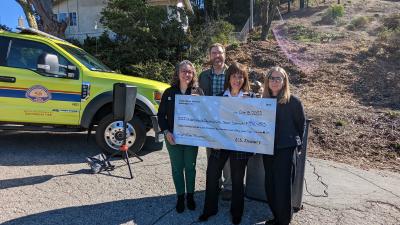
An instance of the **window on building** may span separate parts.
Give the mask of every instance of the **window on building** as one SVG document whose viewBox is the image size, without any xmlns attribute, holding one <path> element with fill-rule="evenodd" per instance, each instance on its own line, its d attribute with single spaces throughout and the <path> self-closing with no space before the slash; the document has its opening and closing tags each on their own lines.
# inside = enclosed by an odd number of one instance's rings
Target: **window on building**
<svg viewBox="0 0 400 225">
<path fill-rule="evenodd" d="M 69 13 L 61 13 L 57 14 L 57 20 L 60 22 L 64 22 L 68 20 L 69 18 L 69 22 L 68 25 L 71 26 L 76 26 L 77 24 L 77 13 L 75 12 L 71 12 Z"/>
<path fill-rule="evenodd" d="M 73 12 L 69 13 L 69 19 L 70 17 L 69 26 L 76 26 L 77 24 L 77 16 L 76 12 Z"/>
<path fill-rule="evenodd" d="M 57 15 L 57 19 L 59 22 L 63 22 L 67 21 L 67 17 L 68 19 L 67 13 L 60 13 Z"/>
</svg>

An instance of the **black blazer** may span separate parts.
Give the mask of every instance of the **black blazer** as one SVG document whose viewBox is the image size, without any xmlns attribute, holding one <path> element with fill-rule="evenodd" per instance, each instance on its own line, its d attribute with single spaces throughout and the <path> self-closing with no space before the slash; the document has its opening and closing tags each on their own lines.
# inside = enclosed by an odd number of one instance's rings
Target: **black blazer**
<svg viewBox="0 0 400 225">
<path fill-rule="evenodd" d="M 180 91 L 179 87 L 175 86 L 174 86 L 167 88 L 164 92 L 161 101 L 157 114 L 159 126 L 161 131 L 170 130 L 168 131 L 173 132 L 174 122 L 174 117 L 175 99 L 175 95 L 182 95 L 181 91 Z M 193 88 L 188 88 L 185 93 L 185 95 L 190 95 L 193 93 L 195 93 L 199 95 L 204 95 L 202 89 L 201 89 L 197 87 L 191 87 Z"/>
<path fill-rule="evenodd" d="M 306 123 L 305 119 L 305 115 L 303 106 L 300 100 L 291 94 L 289 102 L 285 104 L 281 104 L 277 103 L 276 117 L 275 138 L 275 148 L 286 148 L 298 146 L 302 145 L 302 142 Z"/>
</svg>

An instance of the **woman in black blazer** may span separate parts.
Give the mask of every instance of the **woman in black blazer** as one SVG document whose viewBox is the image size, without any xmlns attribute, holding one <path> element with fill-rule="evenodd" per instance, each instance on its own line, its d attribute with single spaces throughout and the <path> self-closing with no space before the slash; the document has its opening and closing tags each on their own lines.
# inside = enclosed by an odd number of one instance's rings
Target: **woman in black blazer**
<svg viewBox="0 0 400 225">
<path fill-rule="evenodd" d="M 287 73 L 282 67 L 273 67 L 268 73 L 265 79 L 263 97 L 268 98 L 277 98 L 277 104 L 274 149 L 274 155 L 263 155 L 263 160 L 265 172 L 265 185 L 268 202 L 275 219 L 266 221 L 266 224 L 273 224 L 286 225 L 290 223 L 293 213 L 291 201 L 292 189 L 292 184 L 294 180 L 296 157 L 301 149 L 305 125 L 305 113 L 301 101 L 290 93 L 289 80 Z"/>
<path fill-rule="evenodd" d="M 200 221 L 206 221 L 211 216 L 217 214 L 218 210 L 219 180 L 221 176 L 223 167 L 228 159 L 230 160 L 230 165 L 232 184 L 232 194 L 230 210 L 233 224 L 239 224 L 243 215 L 244 203 L 244 184 L 243 184 L 246 166 L 249 159 L 254 153 L 221 149 L 212 149 L 208 162 L 206 176 L 206 189 L 203 213 L 199 218 Z M 231 97 L 254 97 L 254 94 L 249 93 L 249 80 L 246 67 L 238 63 L 233 63 L 228 69 L 226 73 L 227 78 L 225 81 L 224 92 L 218 96 Z"/>
</svg>

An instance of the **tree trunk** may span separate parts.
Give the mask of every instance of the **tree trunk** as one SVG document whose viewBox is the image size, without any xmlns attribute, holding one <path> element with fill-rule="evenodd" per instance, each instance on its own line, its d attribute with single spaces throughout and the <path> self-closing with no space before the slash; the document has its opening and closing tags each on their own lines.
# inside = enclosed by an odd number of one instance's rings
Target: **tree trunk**
<svg viewBox="0 0 400 225">
<path fill-rule="evenodd" d="M 37 24 L 35 16 L 34 18 L 34 13 L 30 4 L 27 0 L 16 0 L 17 2 L 22 8 L 26 17 L 29 27 L 33 28 L 34 29 L 38 29 L 38 25 Z"/>
<path fill-rule="evenodd" d="M 304 3 L 305 0 L 300 0 L 300 8 L 303 9 L 305 4 L 304 5 L 305 1 Z"/>
<path fill-rule="evenodd" d="M 52 8 L 52 0 L 28 0 L 34 7 L 37 13 L 40 17 L 40 24 L 43 31 L 50 34 L 63 38 L 65 37 L 65 31 L 68 25 L 70 19 L 66 19 L 68 20 L 63 22 L 58 22 L 53 13 Z"/>
<path fill-rule="evenodd" d="M 261 13 L 261 19 L 262 29 L 261 36 L 261 40 L 267 40 L 268 34 L 273 20 L 276 14 L 277 10 L 276 10 L 278 6 L 280 1 L 278 0 L 264 0 L 260 3 Z"/>
<path fill-rule="evenodd" d="M 69 20 L 62 22 L 58 22 L 53 13 L 52 8 L 52 0 L 16 0 L 21 6 L 24 11 L 30 27 L 35 29 L 39 29 L 45 32 L 61 38 L 65 38 L 65 31 L 68 25 Z M 37 21 L 34 15 L 35 14 L 39 15 L 40 19 Z"/>
</svg>

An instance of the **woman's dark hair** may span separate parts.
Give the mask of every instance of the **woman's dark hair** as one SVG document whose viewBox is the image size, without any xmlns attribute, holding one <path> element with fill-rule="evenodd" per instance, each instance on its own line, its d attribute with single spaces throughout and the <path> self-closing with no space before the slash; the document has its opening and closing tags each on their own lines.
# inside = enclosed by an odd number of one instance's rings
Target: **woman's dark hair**
<svg viewBox="0 0 400 225">
<path fill-rule="evenodd" d="M 231 90 L 230 79 L 232 75 L 236 74 L 240 74 L 243 76 L 244 80 L 244 82 L 241 88 L 241 90 L 245 91 L 245 92 L 249 91 L 250 87 L 248 74 L 247 69 L 247 67 L 237 62 L 233 62 L 229 67 L 227 70 L 226 75 L 227 79 L 225 81 L 224 86 L 224 90 L 228 90 L 227 89 Z"/>
<path fill-rule="evenodd" d="M 183 60 L 176 66 L 174 75 L 173 75 L 171 83 L 171 86 L 175 86 L 179 87 L 180 83 L 179 76 L 180 69 L 185 65 L 189 65 L 192 68 L 193 72 L 193 77 L 191 81 L 188 86 L 190 88 L 199 86 L 197 84 L 197 77 L 196 70 L 193 64 L 193 63 L 188 60 Z"/>
</svg>

